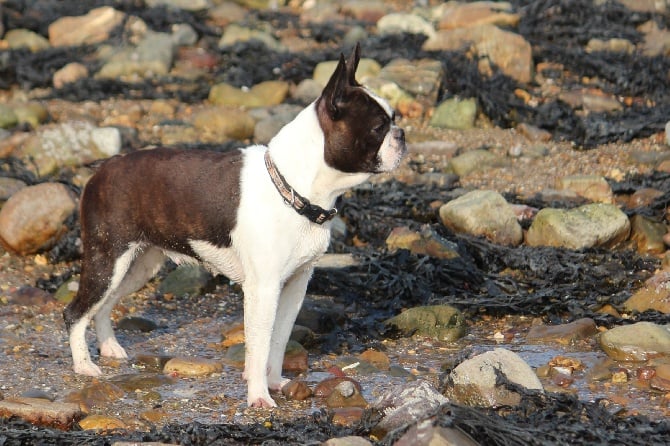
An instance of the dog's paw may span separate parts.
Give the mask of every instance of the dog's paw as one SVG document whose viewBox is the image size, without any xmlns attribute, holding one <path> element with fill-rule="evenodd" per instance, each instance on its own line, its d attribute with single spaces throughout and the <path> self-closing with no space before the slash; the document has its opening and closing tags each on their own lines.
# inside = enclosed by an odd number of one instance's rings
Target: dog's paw
<svg viewBox="0 0 670 446">
<path fill-rule="evenodd" d="M 102 376 L 102 371 L 98 366 L 91 362 L 86 362 L 82 363 L 75 363 L 73 367 L 75 373 L 88 376 L 97 377 Z"/>
<path fill-rule="evenodd" d="M 124 349 L 118 343 L 115 338 L 109 338 L 100 344 L 100 356 L 107 357 L 117 359 L 128 359 L 128 356 Z"/>
<path fill-rule="evenodd" d="M 277 407 L 276 402 L 269 395 L 262 397 L 248 397 L 247 403 L 249 407 L 260 408 L 272 408 Z"/>
</svg>

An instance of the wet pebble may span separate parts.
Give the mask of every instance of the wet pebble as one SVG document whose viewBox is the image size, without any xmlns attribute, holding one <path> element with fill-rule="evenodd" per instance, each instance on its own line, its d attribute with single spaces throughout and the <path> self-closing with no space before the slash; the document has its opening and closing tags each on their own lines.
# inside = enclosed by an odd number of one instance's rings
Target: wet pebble
<svg viewBox="0 0 670 446">
<path fill-rule="evenodd" d="M 117 323 L 117 329 L 123 330 L 145 332 L 150 332 L 157 329 L 158 325 L 154 321 L 142 317 L 134 316 L 125 317 Z"/>
<path fill-rule="evenodd" d="M 386 245 L 390 251 L 395 251 L 399 249 L 405 249 L 417 255 L 427 255 L 441 259 L 451 259 L 459 257 L 456 244 L 447 240 L 439 235 L 432 228 L 427 227 L 420 231 L 415 231 L 406 226 L 394 228 L 386 239 Z"/>
<path fill-rule="evenodd" d="M 368 440 L 362 437 L 356 436 L 346 436 L 342 437 L 332 438 L 322 443 L 322 446 L 372 446 L 372 443 Z"/>
<path fill-rule="evenodd" d="M 386 326 L 394 326 L 407 335 L 426 336 L 434 338 L 443 341 L 454 341 L 464 336 L 466 328 L 465 320 L 463 314 L 455 308 L 448 305 L 437 305 L 433 306 L 427 306 L 410 308 L 398 315 L 385 321 Z"/>
<path fill-rule="evenodd" d="M 389 357 L 385 353 L 372 349 L 368 349 L 357 356 L 362 360 L 370 363 L 380 370 L 390 370 L 390 361 Z"/>
<path fill-rule="evenodd" d="M 475 99 L 464 99 L 452 98 L 445 101 L 438 105 L 434 111 L 429 124 L 434 127 L 449 129 L 466 130 L 470 129 L 474 127 L 477 110 L 477 104 Z"/>
<path fill-rule="evenodd" d="M 101 42 L 109 38 L 110 32 L 124 20 L 125 14 L 109 6 L 105 6 L 91 10 L 87 15 L 72 17 L 61 17 L 50 24 L 48 29 L 49 39 L 50 43 L 54 46 L 75 46 L 85 44 L 91 44 Z"/>
<path fill-rule="evenodd" d="M 63 402 L 54 402 L 41 398 L 31 398 L 21 397 L 19 398 L 8 398 L 0 401 L 0 417 L 8 418 L 11 416 L 16 416 L 25 420 L 37 426 L 47 426 L 62 429 L 71 429 L 75 423 L 84 416 L 78 404 Z"/>
<path fill-rule="evenodd" d="M 53 301 L 53 296 L 49 293 L 39 288 L 28 286 L 23 286 L 16 290 L 9 293 L 7 301 L 10 305 L 29 306 L 40 306 Z"/>
<path fill-rule="evenodd" d="M 162 371 L 168 361 L 174 357 L 167 355 L 161 355 L 150 353 L 138 353 L 135 357 L 133 363 L 140 368 L 145 369 L 152 371 Z"/>
<path fill-rule="evenodd" d="M 443 427 L 436 424 L 431 419 L 427 419 L 411 426 L 398 440 L 394 442 L 394 446 L 430 446 L 434 445 L 457 446 L 476 446 L 480 444 L 473 439 L 462 430 L 457 428 Z"/>
<path fill-rule="evenodd" d="M 440 207 L 439 212 L 440 219 L 445 226 L 456 232 L 485 237 L 494 243 L 515 246 L 521 243 L 523 239 L 523 232 L 513 209 L 499 192 L 485 190 L 474 190 L 451 201 Z"/>
<path fill-rule="evenodd" d="M 667 228 L 664 223 L 655 220 L 638 214 L 630 218 L 631 228 L 630 238 L 637 246 L 637 251 L 642 254 L 660 254 L 666 251 L 666 245 L 664 241 L 664 236 L 668 233 Z"/>
<path fill-rule="evenodd" d="M 158 292 L 162 294 L 169 294 L 175 296 L 181 296 L 188 295 L 193 296 L 201 294 L 212 287 L 212 274 L 199 265 L 181 265 L 169 273 L 165 277 L 158 286 Z"/>
<path fill-rule="evenodd" d="M 616 205 L 600 203 L 594 203 L 571 209 L 544 208 L 537 214 L 526 235 L 526 243 L 530 246 L 546 246 L 563 247 L 571 249 L 581 249 L 591 247 L 614 247 L 627 240 L 630 230 L 630 223 L 628 217 Z"/>
<path fill-rule="evenodd" d="M 79 421 L 79 426 L 84 430 L 94 430 L 105 431 L 117 429 L 127 429 L 127 424 L 117 417 L 106 415 L 92 414 Z"/>
<path fill-rule="evenodd" d="M 312 391 L 307 384 L 303 381 L 299 379 L 294 379 L 282 387 L 282 392 L 285 397 L 290 400 L 297 400 L 299 401 L 304 400 L 312 396 Z"/>
<path fill-rule="evenodd" d="M 365 408 L 369 405 L 360 392 L 359 388 L 352 382 L 348 380 L 343 380 L 334 387 L 332 392 L 326 398 L 326 406 L 330 408 L 335 408 L 356 407 Z"/>
<path fill-rule="evenodd" d="M 74 193 L 61 183 L 43 183 L 34 186 L 30 186 L 22 189 L 10 197 L 0 210 L 0 238 L 5 246 L 17 253 L 24 255 L 38 252 L 52 247 L 66 231 L 65 221 L 76 209 L 77 203 Z"/>
<path fill-rule="evenodd" d="M 397 385 L 383 393 L 374 403 L 373 407 L 383 413 L 383 418 L 375 427 L 373 431 L 379 438 L 383 438 L 386 433 L 404 425 L 417 421 L 433 411 L 439 406 L 450 401 L 436 389 L 432 384 L 425 380 L 418 380 Z"/>
<path fill-rule="evenodd" d="M 503 405 L 516 405 L 520 403 L 521 397 L 518 393 L 509 390 L 503 385 L 497 385 L 497 372 L 502 372 L 509 381 L 529 389 L 542 391 L 543 387 L 535 373 L 530 367 L 518 354 L 506 349 L 498 348 L 481 354 L 460 363 L 449 375 L 445 395 L 457 403 L 473 406 L 496 407 Z"/>
<path fill-rule="evenodd" d="M 96 407 L 103 408 L 111 402 L 119 399 L 125 395 L 124 390 L 118 386 L 110 382 L 102 382 L 97 380 L 92 383 L 78 390 L 72 392 L 65 396 L 64 401 L 77 404 L 86 409 L 87 412 Z"/>
<path fill-rule="evenodd" d="M 616 360 L 625 361 L 643 361 L 661 356 L 670 356 L 670 332 L 666 327 L 649 322 L 639 322 L 634 324 L 618 326 L 611 329 L 600 334 L 599 341 L 601 347 L 609 357 Z"/>
<path fill-rule="evenodd" d="M 598 333 L 597 327 L 593 319 L 587 318 L 582 318 L 567 324 L 532 326 L 526 336 L 527 341 L 554 342 L 566 345 L 571 345 L 581 340 L 586 339 Z"/>
<path fill-rule="evenodd" d="M 9 106 L 5 104 L 0 104 L 0 128 L 10 128 L 14 126 L 18 123 L 18 119 L 13 109 Z"/>
<path fill-rule="evenodd" d="M 111 381 L 114 384 L 127 392 L 144 391 L 165 385 L 169 385 L 175 382 L 173 379 L 163 374 L 153 374 L 143 373 L 141 374 L 127 374 L 114 377 Z"/>
<path fill-rule="evenodd" d="M 163 369 L 164 373 L 172 375 L 190 377 L 207 376 L 221 371 L 223 367 L 221 363 L 217 361 L 202 358 L 188 357 L 177 357 L 169 360 L 165 365 Z"/>
<path fill-rule="evenodd" d="M 336 376 L 329 378 L 323 380 L 316 385 L 313 392 L 316 397 L 322 398 L 326 398 L 332 393 L 336 386 L 345 381 L 348 381 L 358 388 L 359 393 L 361 390 L 360 384 L 352 378 L 345 376 Z"/>
</svg>

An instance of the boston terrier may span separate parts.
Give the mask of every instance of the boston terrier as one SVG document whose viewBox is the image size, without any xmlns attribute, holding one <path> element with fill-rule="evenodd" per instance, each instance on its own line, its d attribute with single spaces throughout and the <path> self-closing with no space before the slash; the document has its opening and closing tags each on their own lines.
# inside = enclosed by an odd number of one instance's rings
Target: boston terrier
<svg viewBox="0 0 670 446">
<path fill-rule="evenodd" d="M 87 327 L 93 318 L 101 356 L 123 359 L 128 357 L 114 335 L 109 313 L 120 298 L 138 290 L 158 272 L 166 257 L 177 263 L 200 262 L 215 274 L 222 274 L 241 284 L 244 295 L 244 325 L 246 349 L 244 376 L 248 384 L 247 404 L 252 407 L 275 407 L 268 390 L 279 390 L 288 380 L 281 378 L 284 351 L 315 264 L 329 244 L 331 220 L 336 213 L 335 201 L 344 191 L 365 181 L 373 174 L 390 171 L 397 167 L 406 150 L 403 130 L 394 123 L 395 115 L 389 104 L 356 81 L 355 74 L 361 54 L 358 44 L 347 61 L 343 55 L 319 98 L 303 110 L 265 146 L 256 145 L 224 153 L 195 150 L 157 149 L 138 151 L 106 160 L 85 186 L 80 205 L 83 250 L 79 291 L 64 311 L 75 372 L 98 377 L 103 372 L 92 362 L 85 337 Z"/>
</svg>

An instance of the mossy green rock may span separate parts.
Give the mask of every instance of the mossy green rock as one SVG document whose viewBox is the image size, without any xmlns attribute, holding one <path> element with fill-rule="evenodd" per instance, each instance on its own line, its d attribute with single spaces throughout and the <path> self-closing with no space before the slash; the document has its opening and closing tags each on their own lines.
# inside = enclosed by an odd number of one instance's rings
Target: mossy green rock
<svg viewBox="0 0 670 446">
<path fill-rule="evenodd" d="M 166 276 L 159 286 L 158 291 L 163 294 L 171 294 L 177 296 L 201 294 L 210 288 L 212 276 L 208 271 L 198 265 L 184 265 L 177 268 Z"/>
<path fill-rule="evenodd" d="M 411 308 L 392 318 L 387 320 L 385 324 L 390 326 L 394 326 L 404 333 L 410 335 L 426 336 L 444 341 L 454 341 L 465 335 L 465 321 L 461 312 L 457 309 L 448 305 L 436 305 Z"/>
<path fill-rule="evenodd" d="M 477 103 L 475 99 L 466 99 L 462 100 L 455 98 L 444 101 L 436 108 L 429 124 L 434 127 L 451 129 L 464 130 L 473 128 L 477 111 Z"/>
</svg>

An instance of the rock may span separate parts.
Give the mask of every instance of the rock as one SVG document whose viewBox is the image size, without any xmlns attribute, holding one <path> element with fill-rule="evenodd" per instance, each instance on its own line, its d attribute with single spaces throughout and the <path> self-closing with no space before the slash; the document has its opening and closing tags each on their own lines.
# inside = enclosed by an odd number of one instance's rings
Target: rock
<svg viewBox="0 0 670 446">
<path fill-rule="evenodd" d="M 628 198 L 627 203 L 628 207 L 631 208 L 645 207 L 649 206 L 658 198 L 664 195 L 664 192 L 658 189 L 652 188 L 639 188 Z"/>
<path fill-rule="evenodd" d="M 179 266 L 164 278 L 158 287 L 158 292 L 162 294 L 170 294 L 175 296 L 194 295 L 200 295 L 212 288 L 212 274 L 208 272 L 205 268 L 197 264 L 187 264 Z"/>
<path fill-rule="evenodd" d="M 450 160 L 449 167 L 455 174 L 461 177 L 473 172 L 492 167 L 502 165 L 503 160 L 493 153 L 487 150 L 481 149 L 476 149 L 465 152 L 454 157 Z"/>
<path fill-rule="evenodd" d="M 626 215 L 615 206 L 610 204 L 595 203 L 568 210 L 549 208 L 542 209 L 536 216 L 526 235 L 526 243 L 530 246 L 546 246 L 563 247 L 576 250 L 591 247 L 615 247 L 627 239 L 630 232 L 630 223 Z"/>
<path fill-rule="evenodd" d="M 63 304 L 69 304 L 73 300 L 77 293 L 79 288 L 79 283 L 78 279 L 79 278 L 75 279 L 74 278 L 67 281 L 60 286 L 59 286 L 54 295 L 54 299 L 59 302 Z"/>
<path fill-rule="evenodd" d="M 483 236 L 494 243 L 515 246 L 519 245 L 523 239 L 523 232 L 513 209 L 500 194 L 494 191 L 478 191 L 469 192 L 447 203 L 440 207 L 439 213 L 442 223 L 447 227 L 458 233 L 465 233 L 477 236 Z"/>
<path fill-rule="evenodd" d="M 173 384 L 175 380 L 165 375 L 161 374 L 135 373 L 137 374 L 128 374 L 117 376 L 112 379 L 113 383 L 127 392 L 145 391 L 153 389 L 161 386 Z"/>
<path fill-rule="evenodd" d="M 659 26 L 654 20 L 651 20 L 638 27 L 638 31 L 642 32 L 644 36 L 644 42 L 638 46 L 644 55 L 648 57 L 663 56 L 667 56 L 670 52 L 670 32 L 667 28 L 661 29 Z"/>
<path fill-rule="evenodd" d="M 531 327 L 526 336 L 526 340 L 531 341 L 550 342 L 554 342 L 565 345 L 571 345 L 577 342 L 588 338 L 598 333 L 596 325 L 593 319 L 587 318 L 582 318 L 570 323 L 557 325 L 541 325 Z"/>
<path fill-rule="evenodd" d="M 457 428 L 444 427 L 435 425 L 433 420 L 427 419 L 411 426 L 398 440 L 394 442 L 394 446 L 432 446 L 436 445 L 453 446 L 477 446 L 480 444 L 471 438 L 468 434 Z"/>
<path fill-rule="evenodd" d="M 243 21 L 248 12 L 245 8 L 233 2 L 227 1 L 210 8 L 208 12 L 208 16 L 214 23 L 223 28 L 232 23 Z"/>
<path fill-rule="evenodd" d="M 653 220 L 642 215 L 637 214 L 630 219 L 631 227 L 630 239 L 636 243 L 638 252 L 642 254 L 660 254 L 666 251 L 666 247 L 663 239 L 667 232 L 665 224 Z"/>
<path fill-rule="evenodd" d="M 202 358 L 188 357 L 176 357 L 169 360 L 164 367 L 163 372 L 171 375 L 191 377 L 208 376 L 214 373 L 221 372 L 223 367 L 221 363 L 217 361 Z"/>
<path fill-rule="evenodd" d="M 560 190 L 572 190 L 578 195 L 594 202 L 607 203 L 613 203 L 614 201 L 612 189 L 607 181 L 603 177 L 595 175 L 573 175 L 559 178 L 555 187 Z"/>
<path fill-rule="evenodd" d="M 26 183 L 18 179 L 11 178 L 7 177 L 0 177 L 0 206 L 2 202 L 7 200 L 13 195 L 19 191 L 27 187 Z"/>
<path fill-rule="evenodd" d="M 282 387 L 282 392 L 285 397 L 290 400 L 302 401 L 312 396 L 312 391 L 307 385 L 304 381 L 298 379 L 294 379 Z"/>
<path fill-rule="evenodd" d="M 94 414 L 90 415 L 79 421 L 79 426 L 84 430 L 96 430 L 103 431 L 119 429 L 127 429 L 128 425 L 117 417 L 105 415 Z"/>
<path fill-rule="evenodd" d="M 310 103 L 317 99 L 320 95 L 323 89 L 323 85 L 313 79 L 309 78 L 301 81 L 292 93 L 292 98 L 296 100 L 305 105 Z"/>
<path fill-rule="evenodd" d="M 330 269 L 337 269 L 360 265 L 360 261 L 352 254 L 348 253 L 339 254 L 335 253 L 325 253 L 315 264 L 315 268 Z"/>
<path fill-rule="evenodd" d="M 108 39 L 111 31 L 122 23 L 125 17 L 124 13 L 116 10 L 108 6 L 93 9 L 87 14 L 83 16 L 73 17 L 63 17 L 56 20 L 49 25 L 48 30 L 49 40 L 52 46 L 76 46 L 86 44 L 93 44 L 101 42 Z"/>
<path fill-rule="evenodd" d="M 241 110 L 233 108 L 219 106 L 206 108 L 194 114 L 193 119 L 193 125 L 195 129 L 209 135 L 215 135 L 222 139 L 228 139 L 245 140 L 252 137 L 256 123 L 254 119 L 247 113 Z"/>
<path fill-rule="evenodd" d="M 150 78 L 159 75 L 167 75 L 172 65 L 175 51 L 175 43 L 171 34 L 152 32 L 146 35 L 135 48 L 125 48 L 118 52 L 107 61 L 101 68 L 96 75 L 97 78 L 125 78 L 137 76 L 144 78 Z"/>
<path fill-rule="evenodd" d="M 381 65 L 373 59 L 365 58 L 361 58 L 356 73 L 356 78 L 360 83 L 365 83 L 367 78 L 371 78 L 377 76 L 381 71 Z M 318 63 L 314 70 L 313 79 L 324 88 L 334 71 L 338 63 L 337 59 Z"/>
<path fill-rule="evenodd" d="M 390 360 L 388 356 L 384 353 L 376 350 L 368 349 L 357 356 L 362 360 L 370 363 L 380 370 L 390 370 Z"/>
<path fill-rule="evenodd" d="M 385 321 L 385 325 L 395 326 L 405 334 L 431 337 L 443 341 L 451 342 L 461 338 L 465 333 L 465 321 L 462 313 L 455 308 L 448 305 L 436 305 L 432 306 L 415 307 L 408 309 L 396 316 Z"/>
<path fill-rule="evenodd" d="M 635 51 L 635 45 L 629 40 L 621 38 L 614 38 L 606 40 L 593 38 L 588 41 L 585 50 L 587 53 L 600 52 L 613 52 L 617 53 L 630 54 Z"/>
<path fill-rule="evenodd" d="M 65 222 L 70 215 L 76 210 L 77 204 L 75 196 L 65 185 L 58 183 L 44 183 L 27 187 L 14 194 L 0 209 L 0 240 L 6 248 L 21 255 L 33 254 L 52 247 L 67 230 Z"/>
<path fill-rule="evenodd" d="M 100 408 L 108 406 L 112 402 L 124 397 L 125 393 L 121 388 L 110 382 L 105 382 L 93 381 L 93 383 L 78 390 L 72 392 L 65 396 L 64 401 L 77 404 L 88 409 L 95 408 Z"/>
<path fill-rule="evenodd" d="M 157 372 L 161 372 L 164 368 L 168 361 L 174 357 L 172 356 L 155 354 L 151 353 L 140 353 L 135 355 L 133 362 L 134 366 L 142 370 L 152 371 Z"/>
<path fill-rule="evenodd" d="M 355 19 L 358 20 L 369 23 L 377 23 L 383 16 L 389 12 L 390 7 L 386 2 L 378 0 L 350 0 L 343 2 L 341 9 L 342 13 Z"/>
<path fill-rule="evenodd" d="M 451 129 L 464 130 L 473 129 L 477 112 L 477 104 L 476 99 L 471 98 L 462 100 L 457 98 L 453 98 L 445 101 L 438 105 L 434 111 L 429 124 L 434 127 Z"/>
<path fill-rule="evenodd" d="M 146 0 L 147 6 L 152 8 L 156 7 L 165 6 L 169 8 L 181 9 L 188 11 L 200 11 L 209 9 L 212 5 L 209 0 Z"/>
<path fill-rule="evenodd" d="M 496 407 L 504 405 L 518 405 L 522 399 L 520 395 L 502 385 L 497 385 L 497 373 L 501 373 L 511 382 L 530 390 L 537 390 L 542 391 L 543 387 L 535 373 L 519 355 L 506 349 L 497 348 L 464 361 L 460 364 L 450 373 L 445 394 L 449 399 L 458 403 L 471 406 Z"/>
<path fill-rule="evenodd" d="M 82 418 L 83 414 L 78 404 L 62 402 L 53 402 L 40 398 L 8 398 L 0 401 L 0 418 L 8 418 L 12 416 L 17 416 L 34 425 L 41 426 L 46 426 L 66 430 L 73 428 L 76 422 Z"/>
<path fill-rule="evenodd" d="M 25 285 L 19 288 L 9 294 L 7 301 L 8 304 L 22 306 L 41 306 L 53 301 L 53 298 L 50 293 L 39 288 Z"/>
<path fill-rule="evenodd" d="M 291 372 L 295 372 L 299 373 L 308 370 L 309 367 L 308 362 L 308 353 L 306 349 L 296 341 L 289 340 L 286 347 L 282 367 L 284 371 Z"/>
<path fill-rule="evenodd" d="M 218 48 L 224 48 L 239 42 L 246 42 L 254 40 L 261 42 L 267 47 L 272 50 L 280 52 L 285 50 L 282 44 L 277 41 L 270 33 L 262 30 L 244 27 L 237 24 L 229 24 L 225 29 L 221 38 L 218 43 Z"/>
<path fill-rule="evenodd" d="M 670 331 L 665 327 L 649 322 L 639 322 L 634 324 L 619 326 L 611 329 L 600 334 L 599 338 L 600 346 L 610 358 L 620 361 L 643 361 L 662 356 L 670 356 Z"/>
<path fill-rule="evenodd" d="M 447 30 L 482 25 L 496 25 L 506 27 L 516 27 L 520 19 L 519 15 L 511 12 L 512 8 L 510 2 L 476 1 L 471 3 L 448 2 L 442 5 L 439 14 L 438 29 Z"/>
<path fill-rule="evenodd" d="M 85 121 L 71 121 L 41 129 L 27 139 L 21 146 L 17 152 L 18 157 L 31 160 L 26 165 L 42 177 L 55 173 L 60 167 L 69 166 L 80 166 L 96 160 L 110 157 L 119 153 L 121 148 L 121 135 L 118 129 L 111 127 L 96 127 Z"/>
<path fill-rule="evenodd" d="M 351 377 L 343 376 L 334 376 L 336 377 L 327 378 L 323 380 L 317 384 L 314 390 L 314 396 L 321 398 L 327 398 L 334 390 L 336 386 L 345 381 L 349 381 L 355 386 L 357 387 L 359 392 L 361 391 L 361 387 L 359 383 Z"/>
<path fill-rule="evenodd" d="M 54 87 L 59 88 L 63 88 L 67 84 L 78 81 L 80 79 L 84 79 L 88 77 L 88 68 L 78 62 L 71 62 L 54 73 L 53 80 Z"/>
<path fill-rule="evenodd" d="M 30 102 L 26 103 L 18 104 L 14 106 L 14 111 L 19 123 L 28 123 L 31 127 L 36 128 L 48 119 L 49 115 L 47 108 L 41 104 L 36 102 Z"/>
<path fill-rule="evenodd" d="M 322 443 L 322 446 L 372 446 L 372 443 L 366 439 L 362 437 L 354 436 L 347 436 L 345 437 L 332 438 Z"/>
<path fill-rule="evenodd" d="M 383 413 L 383 418 L 373 430 L 377 437 L 381 438 L 388 432 L 400 427 L 422 419 L 443 404 L 450 402 L 427 381 L 421 379 L 401 384 L 387 390 L 372 406 Z"/>
<path fill-rule="evenodd" d="M 0 128 L 10 128 L 14 126 L 18 123 L 18 119 L 13 109 L 7 105 L 4 104 L 0 104 Z"/>
<path fill-rule="evenodd" d="M 159 327 L 154 321 L 141 317 L 133 316 L 125 317 L 117 323 L 117 329 L 120 330 L 134 331 L 145 332 L 150 332 L 155 330 Z"/>
<path fill-rule="evenodd" d="M 515 127 L 517 131 L 518 131 L 527 138 L 532 141 L 539 141 L 546 142 L 550 140 L 552 136 L 550 132 L 535 126 L 525 123 L 521 123 Z M 542 156 L 546 156 L 548 150 L 546 147 L 540 146 L 544 148 Z M 524 155 L 532 157 L 537 157 L 524 151 Z"/>
<path fill-rule="evenodd" d="M 273 114 L 270 116 L 257 122 L 254 129 L 254 138 L 257 143 L 262 144 L 266 144 L 278 133 L 280 129 L 293 120 L 302 109 L 301 107 L 286 106 L 288 107 L 279 106 L 277 110 L 273 110 Z"/>
<path fill-rule="evenodd" d="M 606 112 L 619 111 L 623 109 L 623 105 L 614 97 L 607 94 L 599 90 L 592 91 L 586 90 L 578 90 L 576 91 L 571 91 L 561 92 L 559 95 L 559 99 L 571 106 L 574 109 L 581 109 L 587 112 L 601 113 Z"/>
<path fill-rule="evenodd" d="M 425 227 L 421 232 L 411 230 L 406 226 L 394 228 L 386 239 L 386 245 L 391 252 L 400 249 L 406 249 L 414 254 L 421 255 L 428 255 L 432 257 L 443 259 L 451 259 L 459 257 L 456 244 L 443 238 L 429 227 Z"/>
<path fill-rule="evenodd" d="M 664 272 L 657 273 L 645 282 L 644 286 L 636 291 L 629 299 L 624 302 L 624 308 L 628 311 L 632 311 L 643 312 L 649 310 L 655 310 L 665 314 L 670 314 L 670 272 Z"/>
<path fill-rule="evenodd" d="M 359 388 L 353 383 L 347 380 L 343 380 L 335 386 L 332 392 L 326 398 L 325 402 L 327 407 L 332 408 L 357 407 L 365 408 L 368 407 L 368 403 L 361 394 Z"/>
<path fill-rule="evenodd" d="M 464 47 L 469 48 L 479 57 L 486 58 L 498 67 L 505 74 L 523 84 L 532 81 L 533 66 L 531 45 L 520 35 L 507 31 L 502 30 L 495 26 L 489 24 L 451 30 L 441 30 L 424 42 L 422 49 L 426 51 L 437 51 L 441 50 L 454 51 L 462 51 Z M 480 64 L 480 71 L 486 74 L 491 70 L 490 66 Z"/>
<path fill-rule="evenodd" d="M 51 46 L 48 40 L 39 34 L 27 29 L 12 29 L 5 34 L 4 38 L 11 49 L 27 48 L 32 52 L 38 52 L 50 48 Z"/>
<path fill-rule="evenodd" d="M 283 81 L 267 81 L 254 85 L 250 90 L 239 89 L 225 83 L 216 84 L 210 89 L 209 100 L 212 104 L 237 107 L 245 107 L 249 108 L 260 107 L 267 107 L 277 105 L 284 101 L 288 93 L 288 83 Z"/>
<path fill-rule="evenodd" d="M 432 38 L 435 34 L 435 30 L 432 24 L 423 18 L 417 15 L 409 13 L 392 13 L 381 17 L 377 23 L 377 32 L 382 35 L 406 33 L 415 34 L 422 34 Z"/>
<path fill-rule="evenodd" d="M 309 328 L 316 333 L 328 333 L 335 327 L 342 324 L 345 320 L 345 309 L 343 305 L 334 302 L 330 299 L 317 299 L 312 296 L 307 296 L 296 319 L 296 324 L 302 325 Z"/>
</svg>

